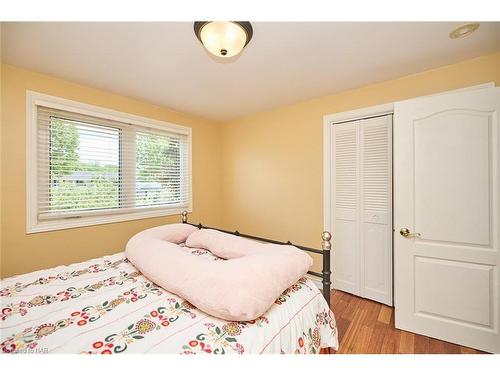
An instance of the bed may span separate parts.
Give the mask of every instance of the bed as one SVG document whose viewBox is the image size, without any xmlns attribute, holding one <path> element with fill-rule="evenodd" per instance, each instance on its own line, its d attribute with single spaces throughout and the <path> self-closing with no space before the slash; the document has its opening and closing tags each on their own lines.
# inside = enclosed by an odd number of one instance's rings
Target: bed
<svg viewBox="0 0 500 375">
<path fill-rule="evenodd" d="M 43 270 L 2 280 L 0 294 L 1 299 L 0 326 L 1 338 L 0 348 L 3 353 L 77 353 L 100 354 L 141 353 L 215 354 L 301 353 L 310 354 L 319 353 L 320 348 L 337 348 L 338 340 L 335 319 L 329 308 L 325 297 L 310 278 L 303 277 L 284 291 L 265 314 L 252 321 L 238 322 L 225 321 L 205 314 L 187 301 L 157 286 L 140 273 L 121 252 L 116 254 L 80 263 Z M 193 255 L 221 262 L 218 257 L 206 250 L 183 247 Z M 187 216 L 183 214 L 183 222 L 187 223 Z"/>
</svg>

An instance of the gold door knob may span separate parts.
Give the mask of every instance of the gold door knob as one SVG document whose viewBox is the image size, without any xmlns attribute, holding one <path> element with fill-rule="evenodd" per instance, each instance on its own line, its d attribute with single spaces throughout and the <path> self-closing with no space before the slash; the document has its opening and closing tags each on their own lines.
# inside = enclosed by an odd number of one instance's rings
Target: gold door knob
<svg viewBox="0 0 500 375">
<path fill-rule="evenodd" d="M 400 231 L 400 235 L 407 238 L 415 237 L 419 237 L 422 235 L 419 233 L 411 233 L 409 229 L 407 228 L 401 228 Z"/>
</svg>

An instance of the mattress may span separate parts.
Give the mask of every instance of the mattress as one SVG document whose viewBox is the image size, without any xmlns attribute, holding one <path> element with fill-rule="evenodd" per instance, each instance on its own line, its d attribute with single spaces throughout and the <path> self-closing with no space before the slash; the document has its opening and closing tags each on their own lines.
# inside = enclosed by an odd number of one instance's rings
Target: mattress
<svg viewBox="0 0 500 375">
<path fill-rule="evenodd" d="M 1 307 L 0 348 L 3 353 L 71 353 L 102 354 L 142 353 L 214 354 L 301 353 L 319 353 L 320 348 L 327 347 L 338 348 L 338 340 L 335 319 L 321 293 L 312 281 L 304 277 L 283 292 L 266 313 L 255 320 L 243 322 L 229 322 L 207 315 L 185 300 L 157 286 L 141 274 L 126 258 L 124 252 L 80 263 L 43 270 L 2 280 L 0 287 Z M 210 258 L 214 261 L 223 261 L 206 250 L 186 248 L 192 255 Z M 210 285 L 200 285 L 200 288 L 210 288 Z"/>
</svg>

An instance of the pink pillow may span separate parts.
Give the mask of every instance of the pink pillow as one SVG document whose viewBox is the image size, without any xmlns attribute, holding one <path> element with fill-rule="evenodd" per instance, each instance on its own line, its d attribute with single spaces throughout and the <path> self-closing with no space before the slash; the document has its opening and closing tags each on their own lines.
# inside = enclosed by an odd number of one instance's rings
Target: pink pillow
<svg viewBox="0 0 500 375">
<path fill-rule="evenodd" d="M 236 258 L 241 256 L 250 254 L 255 251 L 262 250 L 262 243 L 211 229 L 201 229 L 189 235 L 186 241 L 186 246 L 196 248 L 202 248 L 210 251 L 214 254 L 225 259 Z"/>
<path fill-rule="evenodd" d="M 175 223 L 177 224 L 169 224 L 155 227 L 147 229 L 138 233 L 131 238 L 130 241 L 137 241 L 144 238 L 159 238 L 165 241 L 173 243 L 178 244 L 184 243 L 190 234 L 199 230 L 197 227 L 187 224 Z"/>
<path fill-rule="evenodd" d="M 216 262 L 209 259 L 194 256 L 175 244 L 165 241 L 162 230 L 149 230 L 140 233 L 131 238 L 126 247 L 126 254 L 130 261 L 148 278 L 165 289 L 184 298 L 201 310 L 213 316 L 227 320 L 238 321 L 252 320 L 264 314 L 284 290 L 292 285 L 307 272 L 312 264 L 312 258 L 296 247 L 257 243 L 216 231 L 204 230 L 194 231 L 186 242 L 193 246 L 208 249 L 215 254 L 229 260 Z"/>
</svg>

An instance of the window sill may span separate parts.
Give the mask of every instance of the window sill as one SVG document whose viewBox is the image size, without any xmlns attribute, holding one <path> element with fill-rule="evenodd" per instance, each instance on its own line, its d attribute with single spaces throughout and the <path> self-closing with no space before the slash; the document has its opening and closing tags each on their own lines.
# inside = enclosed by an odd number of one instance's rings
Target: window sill
<svg viewBox="0 0 500 375">
<path fill-rule="evenodd" d="M 28 222 L 26 232 L 28 234 L 53 231 L 90 226 L 128 221 L 152 218 L 166 216 L 179 215 L 185 210 L 192 212 L 192 207 L 176 207 L 174 208 L 156 209 L 152 210 L 115 214 L 110 214 L 106 215 L 59 219 L 42 221 Z"/>
</svg>

